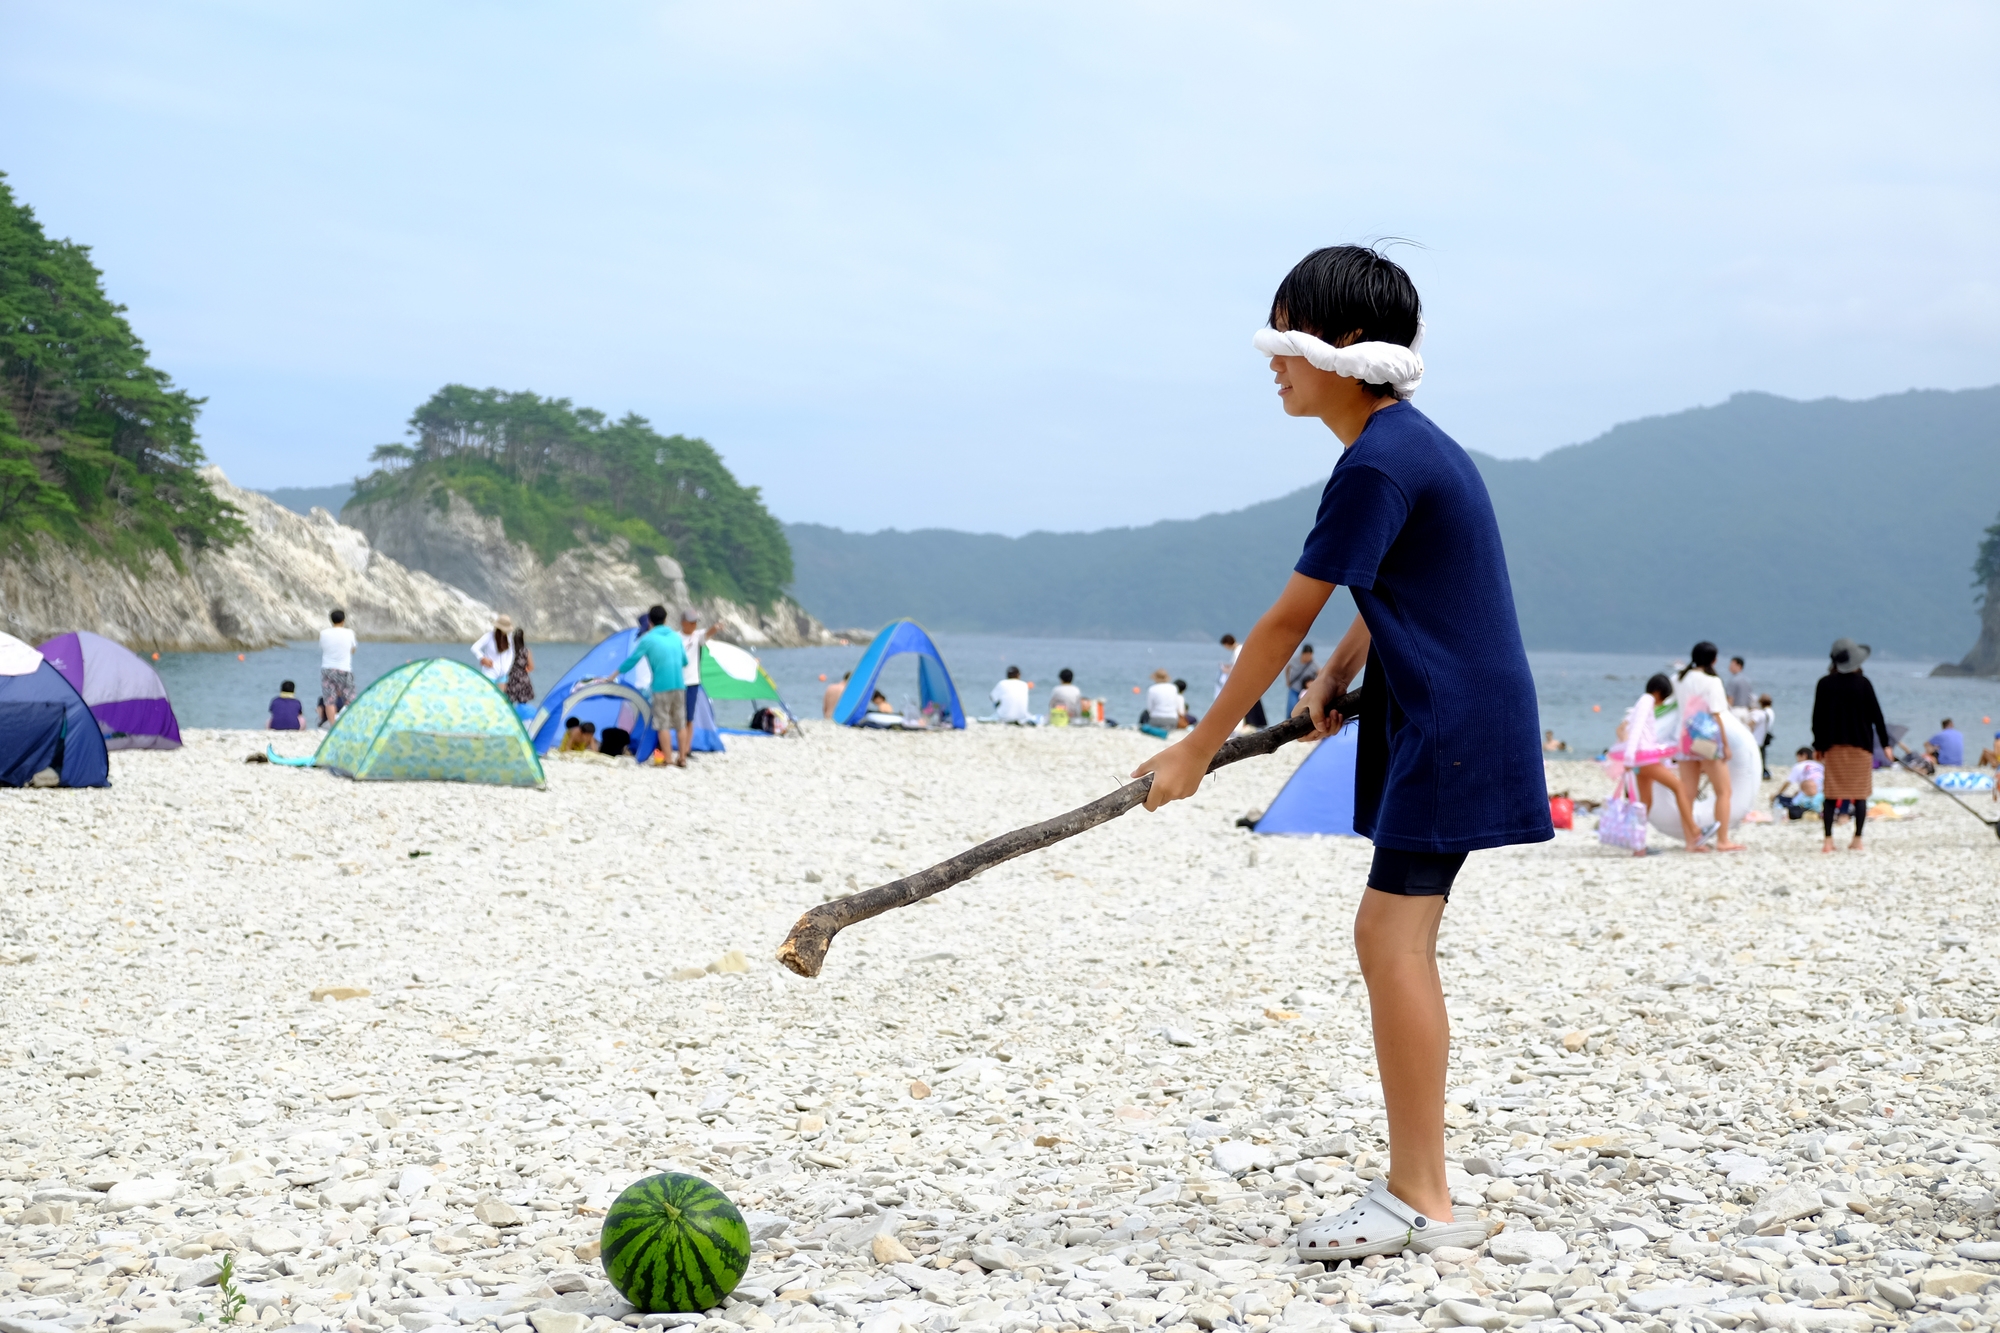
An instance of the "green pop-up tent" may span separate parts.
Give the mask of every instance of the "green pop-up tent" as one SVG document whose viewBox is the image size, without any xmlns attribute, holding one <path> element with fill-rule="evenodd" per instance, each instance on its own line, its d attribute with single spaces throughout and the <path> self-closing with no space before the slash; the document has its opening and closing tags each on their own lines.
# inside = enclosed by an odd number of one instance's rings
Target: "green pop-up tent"
<svg viewBox="0 0 2000 1333">
<path fill-rule="evenodd" d="M 743 649 L 730 644 L 711 640 L 702 646 L 701 681 L 703 691 L 712 699 L 772 700 L 778 702 L 788 715 L 792 712 L 783 702 L 775 683 L 756 658 Z"/>
</svg>

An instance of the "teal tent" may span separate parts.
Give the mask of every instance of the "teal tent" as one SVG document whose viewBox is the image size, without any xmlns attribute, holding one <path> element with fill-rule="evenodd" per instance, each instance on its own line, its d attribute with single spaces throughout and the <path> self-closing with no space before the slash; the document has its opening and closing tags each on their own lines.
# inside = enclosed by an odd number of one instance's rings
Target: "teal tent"
<svg viewBox="0 0 2000 1333">
<path fill-rule="evenodd" d="M 315 765 L 356 780 L 439 780 L 541 788 L 545 784 L 542 767 L 514 709 L 490 681 L 466 664 L 445 658 L 428 658 L 404 664 L 375 681 L 342 713 L 311 759 L 281 759 L 267 746 L 272 760 L 295 766 Z"/>
<path fill-rule="evenodd" d="M 951 727 L 964 730 L 967 722 L 954 684 L 939 652 L 928 633 L 914 622 L 906 619 L 895 622 L 876 635 L 853 672 L 835 710 L 834 721 L 851 726 L 862 726 L 883 668 L 891 658 L 913 653 L 919 657 L 919 684 L 921 704 L 949 718 Z"/>
</svg>

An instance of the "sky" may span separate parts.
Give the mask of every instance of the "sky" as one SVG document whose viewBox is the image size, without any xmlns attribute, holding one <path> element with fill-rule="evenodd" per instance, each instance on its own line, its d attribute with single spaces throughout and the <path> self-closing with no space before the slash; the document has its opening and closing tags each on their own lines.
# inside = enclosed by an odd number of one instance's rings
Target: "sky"
<svg viewBox="0 0 2000 1333">
<path fill-rule="evenodd" d="M 205 398 L 201 443 L 238 483 L 264 488 L 344 481 L 443 383 L 533 390 L 707 439 L 780 518 L 849 528 L 1092 529 L 1237 508 L 1323 478 L 1338 446 L 1320 425 L 1285 419 L 1251 339 L 1285 270 L 1316 245 L 1388 239 L 1423 293 L 1429 330 L 1420 406 L 1468 448 L 1519 457 L 1590 439 L 1615 424 L 1762 390 L 1803 399 L 1993 384 L 2000 368 L 2000 8 L 1979 4 L 1099 4 L 135 3 L 0 0 L 0 170 L 53 234 L 87 244 L 157 364 Z"/>
</svg>

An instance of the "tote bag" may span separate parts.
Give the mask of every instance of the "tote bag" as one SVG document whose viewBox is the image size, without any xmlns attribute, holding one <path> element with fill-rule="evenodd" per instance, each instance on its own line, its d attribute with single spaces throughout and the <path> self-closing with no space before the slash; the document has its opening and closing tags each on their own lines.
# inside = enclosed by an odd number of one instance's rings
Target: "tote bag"
<svg viewBox="0 0 2000 1333">
<path fill-rule="evenodd" d="M 1649 823 L 1648 810 L 1639 802 L 1635 779 L 1628 771 L 1618 788 L 1602 807 L 1598 818 L 1597 835 L 1600 843 L 1633 851 L 1643 850 L 1646 845 Z"/>
</svg>

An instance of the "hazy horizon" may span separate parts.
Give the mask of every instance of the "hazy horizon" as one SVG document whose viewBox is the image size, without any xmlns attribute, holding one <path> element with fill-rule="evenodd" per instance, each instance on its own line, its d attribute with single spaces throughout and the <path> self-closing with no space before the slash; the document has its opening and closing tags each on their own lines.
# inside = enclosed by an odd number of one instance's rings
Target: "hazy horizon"
<svg viewBox="0 0 2000 1333">
<path fill-rule="evenodd" d="M 158 365 L 207 402 L 201 439 L 234 481 L 264 489 L 354 475 L 442 383 L 529 389 L 706 438 L 784 519 L 868 530 L 912 523 L 1003 533 L 1096 530 L 1241 507 L 1324 476 L 1336 447 L 1318 426 L 1284 419 L 1249 340 L 1283 271 L 1315 244 L 1394 237 L 1427 302 L 1429 371 L 1418 403 L 1468 448 L 1503 458 L 1540 455 L 1627 422 L 1758 390 L 1805 400 L 1990 383 L 2000 358 L 2000 169 L 1992 59 L 2000 12 L 1979 5 L 1500 11 L 1463 4 L 1400 13 L 1362 42 L 1350 14 L 1294 3 L 1254 10 L 880 5 L 838 12 L 785 2 L 749 14 L 685 4 L 609 3 L 584 10 L 365 4 L 324 12 L 214 2 L 163 10 L 125 0 L 85 7 L 10 0 L 0 68 L 0 122 L 12 126 L 0 169 L 52 234 L 88 245 Z"/>
</svg>

